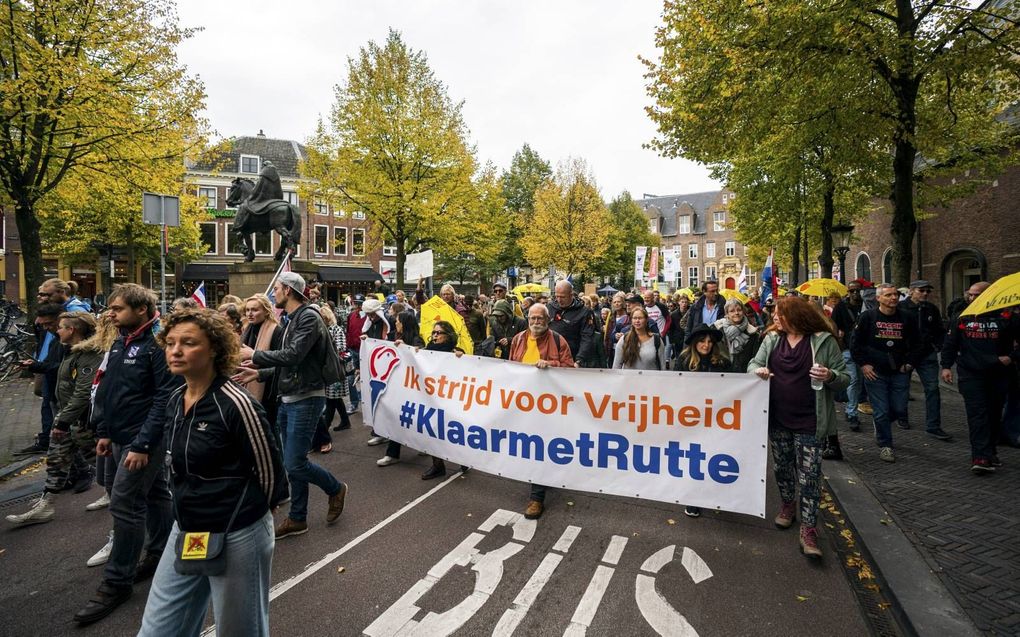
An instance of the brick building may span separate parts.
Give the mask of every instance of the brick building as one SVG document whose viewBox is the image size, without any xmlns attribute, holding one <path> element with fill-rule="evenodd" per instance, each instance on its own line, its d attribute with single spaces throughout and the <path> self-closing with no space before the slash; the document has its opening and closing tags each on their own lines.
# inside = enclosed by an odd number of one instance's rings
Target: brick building
<svg viewBox="0 0 1020 637">
<path fill-rule="evenodd" d="M 680 255 L 680 271 L 675 280 L 665 282 L 672 288 L 699 286 L 704 280 L 717 280 L 722 288 L 736 289 L 743 269 L 747 262 L 747 249 L 736 238 L 736 232 L 728 228 L 729 205 L 736 195 L 730 191 L 725 190 L 665 196 L 645 196 L 635 202 L 645 211 L 651 231 L 659 236 L 661 249 L 678 248 Z M 747 277 L 748 288 L 757 287 L 756 272 L 748 271 Z"/>
<path fill-rule="evenodd" d="M 1020 270 L 1020 246 L 1016 243 L 1020 233 L 1020 166 L 1012 165 L 988 185 L 984 185 L 971 195 L 954 201 L 947 208 L 930 211 L 927 218 L 920 220 L 913 244 L 913 263 L 911 279 L 927 279 L 934 287 L 932 302 L 944 309 L 954 299 L 959 298 L 972 283 L 982 280 L 991 281 Z M 847 268 L 851 278 L 861 277 L 876 282 L 892 280 L 891 262 L 890 203 L 884 200 L 881 206 L 856 225 L 854 240 L 847 258 Z M 964 173 L 956 179 L 967 179 L 970 173 Z"/>
<path fill-rule="evenodd" d="M 233 178 L 241 177 L 257 181 L 259 172 L 267 161 L 272 162 L 280 176 L 285 198 L 303 211 L 302 236 L 296 258 L 315 262 L 319 267 L 319 279 L 323 284 L 325 298 L 336 301 L 342 294 L 367 291 L 380 276 L 378 272 L 381 250 L 369 251 L 369 224 L 363 212 L 332 207 L 323 201 L 302 197 L 299 192 L 314 191 L 314 182 L 302 178 L 298 171 L 299 162 L 305 157 L 305 147 L 294 141 L 267 138 L 261 131 L 257 136 L 238 137 L 230 140 L 229 151 L 202 163 L 192 163 L 187 166 L 186 179 L 187 187 L 194 188 L 199 197 L 207 200 L 208 220 L 200 223 L 201 237 L 208 250 L 203 258 L 177 268 L 178 291 L 189 291 L 204 280 L 211 305 L 228 292 L 227 265 L 242 260 L 240 241 L 232 231 L 236 210 L 225 202 Z M 279 247 L 279 236 L 272 232 L 266 236 L 254 235 L 257 259 L 270 259 Z"/>
</svg>

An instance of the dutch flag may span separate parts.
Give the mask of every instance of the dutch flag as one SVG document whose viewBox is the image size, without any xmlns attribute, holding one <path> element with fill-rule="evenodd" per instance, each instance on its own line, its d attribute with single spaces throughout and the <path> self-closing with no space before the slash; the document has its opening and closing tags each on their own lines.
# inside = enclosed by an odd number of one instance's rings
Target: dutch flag
<svg viewBox="0 0 1020 637">
<path fill-rule="evenodd" d="M 762 290 L 760 296 L 761 303 L 763 304 L 771 297 L 775 296 L 776 292 L 776 281 L 774 273 L 773 258 L 773 249 L 770 249 L 762 274 Z"/>
<path fill-rule="evenodd" d="M 202 308 L 207 308 L 206 296 L 205 292 L 204 281 L 202 281 L 199 286 L 195 289 L 191 295 L 191 298 L 197 302 Z"/>
</svg>

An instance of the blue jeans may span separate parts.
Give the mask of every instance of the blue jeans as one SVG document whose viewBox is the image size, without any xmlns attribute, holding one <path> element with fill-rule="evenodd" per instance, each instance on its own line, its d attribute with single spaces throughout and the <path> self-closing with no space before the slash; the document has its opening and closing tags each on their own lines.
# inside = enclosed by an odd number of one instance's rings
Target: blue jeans
<svg viewBox="0 0 1020 637">
<path fill-rule="evenodd" d="M 876 370 L 876 380 L 863 379 L 868 393 L 873 412 L 876 440 L 879 447 L 892 447 L 892 436 L 891 423 L 898 419 L 906 419 L 907 411 L 910 375 L 906 373 L 895 372 L 886 374 L 881 373 Z"/>
<path fill-rule="evenodd" d="M 335 495 L 341 488 L 340 482 L 330 473 L 321 467 L 309 461 L 307 457 L 317 425 L 325 407 L 325 397 L 314 397 L 290 403 L 279 402 L 277 423 L 283 436 L 284 464 L 291 484 L 291 506 L 288 518 L 300 522 L 306 521 L 308 500 L 308 484 L 313 483 L 330 496 Z"/>
<path fill-rule="evenodd" d="M 196 636 L 201 634 L 211 598 L 217 634 L 223 636 L 269 636 L 269 596 L 271 569 L 275 541 L 272 514 L 268 513 L 246 528 L 228 533 L 225 549 L 226 569 L 222 576 L 180 575 L 174 568 L 176 539 L 181 531 L 175 522 L 152 582 L 139 633 L 139 637 Z"/>
<path fill-rule="evenodd" d="M 133 583 L 138 561 L 143 549 L 146 553 L 159 554 L 163 552 L 172 523 L 172 501 L 167 482 L 163 447 L 153 450 L 145 467 L 134 472 L 123 467 L 123 461 L 129 451 L 128 447 L 114 443 L 113 454 L 117 467 L 111 491 L 110 514 L 113 519 L 114 543 L 103 576 L 105 582 L 116 587 L 130 587 Z"/>
<path fill-rule="evenodd" d="M 847 392 L 846 415 L 848 419 L 857 417 L 858 413 L 859 398 L 862 379 L 857 365 L 853 360 L 849 350 L 844 350 L 842 353 L 846 368 L 851 380 L 846 392 Z"/>
<path fill-rule="evenodd" d="M 925 408 L 926 414 L 925 423 L 926 431 L 931 432 L 941 429 L 941 407 L 939 383 L 940 366 L 937 355 L 933 350 L 915 369 L 922 384 L 925 395 Z"/>
</svg>

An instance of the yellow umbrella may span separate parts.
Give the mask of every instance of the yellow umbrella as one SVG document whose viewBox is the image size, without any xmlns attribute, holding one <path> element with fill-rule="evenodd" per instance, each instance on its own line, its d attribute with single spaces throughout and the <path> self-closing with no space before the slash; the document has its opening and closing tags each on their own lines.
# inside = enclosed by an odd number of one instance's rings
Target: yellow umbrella
<svg viewBox="0 0 1020 637">
<path fill-rule="evenodd" d="M 434 324 L 439 321 L 447 321 L 453 326 L 458 338 L 457 346 L 467 354 L 473 354 L 473 343 L 462 317 L 458 312 L 438 296 L 434 296 L 420 307 L 420 333 L 424 343 L 428 343 L 431 338 L 431 334 Z"/>
<path fill-rule="evenodd" d="M 518 285 L 510 291 L 517 296 L 522 302 L 524 294 L 545 294 L 549 293 L 550 289 L 538 283 L 525 283 L 527 284 Z"/>
<path fill-rule="evenodd" d="M 735 299 L 745 304 L 749 301 L 748 297 L 737 290 L 733 289 L 723 289 L 718 293 L 722 296 L 728 300 Z"/>
<path fill-rule="evenodd" d="M 978 296 L 961 314 L 961 316 L 973 316 L 1020 305 L 1020 272 L 1016 272 L 999 279 Z"/>
<path fill-rule="evenodd" d="M 833 293 L 838 293 L 841 297 L 847 295 L 847 289 L 845 285 L 838 281 L 830 278 L 816 278 L 808 281 L 798 286 L 797 291 L 803 295 L 821 297 L 827 297 Z"/>
<path fill-rule="evenodd" d="M 677 291 L 677 293 L 686 297 L 693 302 L 694 300 L 694 293 L 688 288 L 682 288 Z"/>
</svg>

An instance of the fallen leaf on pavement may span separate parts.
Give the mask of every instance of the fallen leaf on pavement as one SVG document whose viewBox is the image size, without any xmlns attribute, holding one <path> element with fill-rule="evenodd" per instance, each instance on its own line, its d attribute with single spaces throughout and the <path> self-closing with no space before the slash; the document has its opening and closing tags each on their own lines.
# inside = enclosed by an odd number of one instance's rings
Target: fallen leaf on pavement
<svg viewBox="0 0 1020 637">
<path fill-rule="evenodd" d="M 670 525 L 674 525 L 676 524 L 676 520 L 672 519 L 667 519 L 667 523 Z"/>
<path fill-rule="evenodd" d="M 341 573 L 345 572 L 345 567 L 341 566 L 340 565 L 337 569 L 337 573 Z"/>
</svg>

